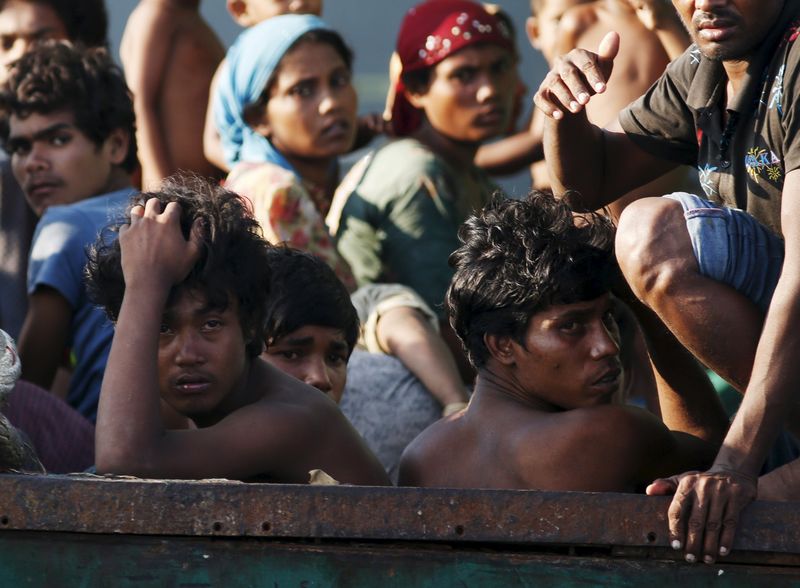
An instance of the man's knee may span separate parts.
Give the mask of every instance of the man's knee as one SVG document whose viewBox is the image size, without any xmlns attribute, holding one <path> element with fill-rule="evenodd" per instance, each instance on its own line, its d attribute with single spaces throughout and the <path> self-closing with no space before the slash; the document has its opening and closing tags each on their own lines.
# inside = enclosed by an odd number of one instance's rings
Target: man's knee
<svg viewBox="0 0 800 588">
<path fill-rule="evenodd" d="M 688 271 L 696 271 L 697 264 L 694 255 L 681 204 L 673 200 L 659 197 L 641 199 L 632 203 L 623 211 L 618 225 L 615 250 L 620 267 L 635 294 L 643 299 L 653 295 L 663 294 L 668 295 L 679 282 L 681 275 Z"/>
</svg>

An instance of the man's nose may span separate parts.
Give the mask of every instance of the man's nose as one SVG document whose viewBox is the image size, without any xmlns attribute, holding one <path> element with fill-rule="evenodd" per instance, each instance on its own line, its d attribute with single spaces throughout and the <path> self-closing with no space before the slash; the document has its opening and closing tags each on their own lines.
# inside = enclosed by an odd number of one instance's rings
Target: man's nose
<svg viewBox="0 0 800 588">
<path fill-rule="evenodd" d="M 591 355 L 593 359 L 602 359 L 609 356 L 618 355 L 620 351 L 619 343 L 617 339 L 606 324 L 600 321 L 593 329 L 592 340 Z"/>
<path fill-rule="evenodd" d="M 476 96 L 479 103 L 483 103 L 494 97 L 497 93 L 497 82 L 489 75 L 482 75 L 479 81 L 479 85 Z"/>
<path fill-rule="evenodd" d="M 331 380 L 328 373 L 327 367 L 322 359 L 314 359 L 308 362 L 307 370 L 303 379 L 304 382 L 325 393 L 331 392 L 332 387 Z"/>
<path fill-rule="evenodd" d="M 175 358 L 176 365 L 195 365 L 203 362 L 203 357 L 198 335 L 190 332 L 176 335 L 174 343 L 176 345 Z"/>
<path fill-rule="evenodd" d="M 38 141 L 33 141 L 29 151 L 25 157 L 24 164 L 26 171 L 30 172 L 39 171 L 48 167 L 49 167 L 49 159 L 47 155 L 48 151 L 45 145 Z"/>
</svg>

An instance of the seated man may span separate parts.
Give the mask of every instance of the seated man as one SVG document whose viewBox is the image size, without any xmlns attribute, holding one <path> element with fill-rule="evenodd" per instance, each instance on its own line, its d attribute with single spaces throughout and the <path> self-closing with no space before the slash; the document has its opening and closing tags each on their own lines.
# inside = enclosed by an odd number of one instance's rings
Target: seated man
<svg viewBox="0 0 800 588">
<path fill-rule="evenodd" d="M 12 66 L 6 83 L 0 91 L 0 136 L 11 158 L 12 170 L 34 212 L 41 217 L 34 235 L 28 270 L 29 308 L 18 340 L 23 379 L 52 390 L 57 368 L 69 357 L 73 371 L 66 400 L 89 420 L 94 420 L 102 376 L 112 336 L 112 327 L 86 296 L 83 278 L 87 246 L 94 242 L 98 233 L 117 215 L 121 214 L 132 193 L 130 174 L 136 165 L 133 106 L 122 74 L 105 49 L 80 50 L 64 42 L 50 41 L 27 53 Z"/>
<path fill-rule="evenodd" d="M 182 179 L 164 182 L 159 192 L 143 194 L 129 212 L 129 223 L 120 228 L 118 241 L 99 242 L 90 256 L 88 277 L 92 295 L 115 323 L 115 333 L 103 383 L 96 430 L 96 471 L 149 477 L 196 478 L 218 477 L 291 483 L 307 483 L 310 470 L 321 469 L 343 483 L 382 485 L 389 483 L 383 468 L 333 402 L 323 394 L 289 376 L 258 357 L 263 348 L 266 305 L 270 292 L 269 245 L 260 235 L 259 228 L 241 197 L 200 180 Z M 193 430 L 165 431 L 160 416 L 160 398 L 197 426 Z"/>
<path fill-rule="evenodd" d="M 658 472 L 677 472 L 689 467 L 701 467 L 713 458 L 714 445 L 681 431 L 669 431 L 668 426 L 680 424 L 682 415 L 672 415 L 667 402 L 662 405 L 667 426 L 644 409 L 615 403 L 624 376 L 619 357 L 619 337 L 609 289 L 616 272 L 612 248 L 613 230 L 605 217 L 575 218 L 567 205 L 542 192 L 533 192 L 527 200 L 494 202 L 464 224 L 459 232 L 463 245 L 450 257 L 456 271 L 446 298 L 451 324 L 461 339 L 479 376 L 468 409 L 438 422 L 422 433 L 405 451 L 400 466 L 401 485 L 592 491 L 631 491 L 642 488 Z M 713 440 L 723 434 L 708 427 L 704 436 Z M 662 385 L 659 394 L 672 392 Z"/>
<path fill-rule="evenodd" d="M 347 289 L 324 260 L 311 254 L 284 247 L 277 247 L 268 253 L 271 280 L 266 323 L 266 349 L 262 357 L 271 364 L 329 395 L 335 401 L 381 462 L 393 481 L 397 480 L 398 467 L 401 454 L 410 441 L 441 416 L 442 410 L 438 396 L 430 392 L 403 364 L 400 359 L 383 353 L 371 353 L 359 348 L 359 320 Z M 384 325 L 380 319 L 377 330 L 379 337 Z"/>
</svg>

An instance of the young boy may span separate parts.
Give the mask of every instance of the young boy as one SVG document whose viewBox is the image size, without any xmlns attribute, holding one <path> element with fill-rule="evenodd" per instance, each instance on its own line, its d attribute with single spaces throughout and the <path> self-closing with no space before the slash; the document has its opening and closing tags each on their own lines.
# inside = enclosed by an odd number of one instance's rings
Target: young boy
<svg viewBox="0 0 800 588">
<path fill-rule="evenodd" d="M 412 439 L 442 415 L 441 394 L 432 394 L 403 364 L 400 359 L 384 353 L 372 353 L 355 348 L 359 335 L 359 318 L 346 288 L 324 260 L 311 254 L 284 247 L 276 247 L 268 253 L 268 262 L 271 275 L 270 293 L 266 316 L 266 348 L 262 357 L 271 364 L 327 394 L 336 402 L 381 462 L 392 480 L 396 481 L 401 453 Z M 383 322 L 394 310 L 382 316 L 376 328 L 379 337 L 385 326 Z"/>
<path fill-rule="evenodd" d="M 456 271 L 446 298 L 451 325 L 462 340 L 479 375 L 468 409 L 431 426 L 408 447 L 401 460 L 400 483 L 404 485 L 598 491 L 630 491 L 643 488 L 657 472 L 677 472 L 688 466 L 699 467 L 713 457 L 714 445 L 682 432 L 670 432 L 658 418 L 643 409 L 612 403 L 624 378 L 619 357 L 619 334 L 613 314 L 609 289 L 616 270 L 612 250 L 613 232 L 606 218 L 575 218 L 567 205 L 548 194 L 534 191 L 526 201 L 507 200 L 493 203 L 463 225 L 460 234 L 463 245 L 450 257 Z M 720 407 L 718 415 L 704 415 L 702 422 L 691 430 L 712 440 L 723 434 L 709 423 L 725 423 Z M 686 429 L 684 414 L 674 414 L 667 402 L 662 406 L 666 424 Z"/>
<path fill-rule="evenodd" d="M 128 19 L 122 39 L 120 52 L 126 78 L 134 96 L 143 189 L 155 189 L 161 180 L 179 170 L 187 170 L 206 176 L 214 176 L 219 171 L 203 156 L 203 129 L 211 79 L 225 52 L 224 47 L 199 13 L 200 0 L 141 0 Z"/>
<path fill-rule="evenodd" d="M 69 39 L 87 46 L 100 46 L 106 43 L 106 14 L 103 0 L 0 0 L 0 83 L 4 82 L 8 74 L 8 65 L 20 57 L 37 42 L 49 39 Z M 3 254 L 0 258 L 0 327 L 17 339 L 27 308 L 26 276 L 28 255 L 37 218 L 26 203 L 21 189 L 11 173 L 8 155 L 0 149 L 0 250 Z"/>
<path fill-rule="evenodd" d="M 96 429 L 96 463 L 98 472 L 128 474 L 146 477 L 197 478 L 219 477 L 292 483 L 307 483 L 310 470 L 321 469 L 340 482 L 377 485 L 389 483 L 382 467 L 331 399 L 258 358 L 263 347 L 266 304 L 270 293 L 269 246 L 260 235 L 259 228 L 241 197 L 200 180 L 165 181 L 159 192 L 143 194 L 129 212 L 129 223 L 120 228 L 118 241 L 100 242 L 92 254 L 88 272 L 92 294 L 117 324 L 103 385 Z M 198 428 L 181 431 L 164 431 L 160 413 L 160 398 Z"/>
<path fill-rule="evenodd" d="M 121 71 L 113 63 L 105 49 L 80 50 L 63 42 L 49 41 L 27 53 L 11 67 L 8 80 L 0 92 L 0 138 L 11 157 L 12 170 L 34 212 L 41 217 L 33 239 L 28 272 L 29 307 L 18 343 L 24 379 L 50 390 L 57 369 L 68 356 L 74 368 L 66 401 L 93 421 L 112 332 L 111 326 L 85 295 L 83 272 L 86 261 L 85 249 L 116 214 L 121 213 L 131 194 L 130 175 L 136 164 L 133 108 Z"/>
</svg>

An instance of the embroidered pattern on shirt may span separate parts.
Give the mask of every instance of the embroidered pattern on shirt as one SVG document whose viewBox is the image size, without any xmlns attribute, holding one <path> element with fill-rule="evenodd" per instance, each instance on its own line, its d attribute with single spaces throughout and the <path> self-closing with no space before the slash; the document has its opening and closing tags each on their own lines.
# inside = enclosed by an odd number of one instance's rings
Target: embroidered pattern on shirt
<svg viewBox="0 0 800 588">
<path fill-rule="evenodd" d="M 782 117 L 783 113 L 782 103 L 783 99 L 783 86 L 785 67 L 784 63 L 779 70 L 775 78 L 770 94 L 770 98 L 768 106 L 769 109 L 777 109 L 779 115 Z"/>
<path fill-rule="evenodd" d="M 783 172 L 780 159 L 771 151 L 758 147 L 753 147 L 747 151 L 745 158 L 745 165 L 748 173 L 757 183 L 764 174 L 769 181 L 776 182 L 782 178 Z"/>
<path fill-rule="evenodd" d="M 718 168 L 709 164 L 705 164 L 704 166 L 698 166 L 699 180 L 702 188 L 707 196 L 712 196 L 718 193 L 710 175 L 718 170 Z"/>
<path fill-rule="evenodd" d="M 696 65 L 700 63 L 701 58 L 701 54 L 700 50 L 697 46 L 693 46 L 690 51 L 691 64 Z"/>
</svg>

